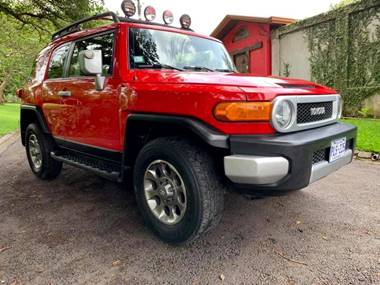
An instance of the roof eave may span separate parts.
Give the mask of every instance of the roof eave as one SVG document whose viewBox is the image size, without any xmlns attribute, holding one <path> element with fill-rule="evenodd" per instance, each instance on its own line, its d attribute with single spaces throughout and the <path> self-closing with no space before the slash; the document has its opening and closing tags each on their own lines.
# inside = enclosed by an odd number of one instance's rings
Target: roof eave
<svg viewBox="0 0 380 285">
<path fill-rule="evenodd" d="M 294 19 L 279 17 L 274 17 L 274 16 L 266 18 L 260 17 L 243 16 L 237 15 L 226 15 L 224 18 L 211 34 L 212 37 L 222 40 L 223 38 L 227 33 L 224 31 L 228 25 L 232 22 L 237 22 L 239 21 L 255 23 L 265 23 L 273 25 L 284 25 L 291 24 L 296 22 L 296 20 Z M 233 26 L 236 24 L 232 24 Z"/>
</svg>

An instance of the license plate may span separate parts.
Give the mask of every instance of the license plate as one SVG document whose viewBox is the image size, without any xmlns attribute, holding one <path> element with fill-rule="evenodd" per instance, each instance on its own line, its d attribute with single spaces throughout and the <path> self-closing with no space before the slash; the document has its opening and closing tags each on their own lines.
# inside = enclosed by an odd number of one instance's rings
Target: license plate
<svg viewBox="0 0 380 285">
<path fill-rule="evenodd" d="M 329 161 L 332 162 L 340 158 L 345 153 L 346 149 L 346 138 L 340 138 L 342 139 L 338 139 L 331 142 L 331 146 L 330 151 Z"/>
</svg>

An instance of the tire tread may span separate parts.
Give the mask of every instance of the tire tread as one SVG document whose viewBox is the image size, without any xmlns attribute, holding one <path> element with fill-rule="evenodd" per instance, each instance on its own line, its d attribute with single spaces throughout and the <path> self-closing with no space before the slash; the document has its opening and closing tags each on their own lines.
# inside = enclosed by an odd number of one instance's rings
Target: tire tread
<svg viewBox="0 0 380 285">
<path fill-rule="evenodd" d="M 185 242 L 187 243 L 199 238 L 200 235 L 209 231 L 217 226 L 221 219 L 224 206 L 224 197 L 225 187 L 221 177 L 214 166 L 214 160 L 210 153 L 206 149 L 191 141 L 178 137 L 164 137 L 153 140 L 144 147 L 142 151 L 149 151 L 150 148 L 164 148 L 171 149 L 175 154 L 188 161 L 191 167 L 191 169 L 199 185 L 201 197 L 202 209 L 199 226 Z"/>
</svg>

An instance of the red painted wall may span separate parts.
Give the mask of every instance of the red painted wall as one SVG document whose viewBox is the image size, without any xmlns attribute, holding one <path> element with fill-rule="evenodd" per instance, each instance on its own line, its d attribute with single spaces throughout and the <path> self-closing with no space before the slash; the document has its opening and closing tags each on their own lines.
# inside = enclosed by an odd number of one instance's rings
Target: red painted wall
<svg viewBox="0 0 380 285">
<path fill-rule="evenodd" d="M 270 24 L 253 23 L 245 22 L 239 22 L 222 40 L 228 51 L 231 55 L 235 52 L 254 45 L 259 42 L 263 44 L 262 48 L 251 51 L 249 57 L 249 70 L 251 74 L 258 76 L 266 76 L 271 75 L 271 41 Z M 246 38 L 238 41 L 232 42 L 237 32 L 241 30 L 244 26 L 248 31 L 250 35 Z"/>
</svg>

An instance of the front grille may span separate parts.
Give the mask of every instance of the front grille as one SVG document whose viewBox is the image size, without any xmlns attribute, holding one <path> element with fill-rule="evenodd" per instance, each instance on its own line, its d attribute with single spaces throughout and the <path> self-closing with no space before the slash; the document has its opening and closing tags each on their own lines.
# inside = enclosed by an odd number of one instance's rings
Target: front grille
<svg viewBox="0 0 380 285">
<path fill-rule="evenodd" d="M 328 160 L 326 158 L 326 150 L 324 149 L 316 151 L 313 154 L 313 158 L 312 163 L 315 164 L 320 162 Z"/>
<path fill-rule="evenodd" d="M 321 121 L 324 120 L 329 119 L 332 117 L 333 111 L 333 102 L 329 102 L 307 103 L 298 103 L 297 106 L 297 123 L 300 124 L 315 122 Z"/>
</svg>

